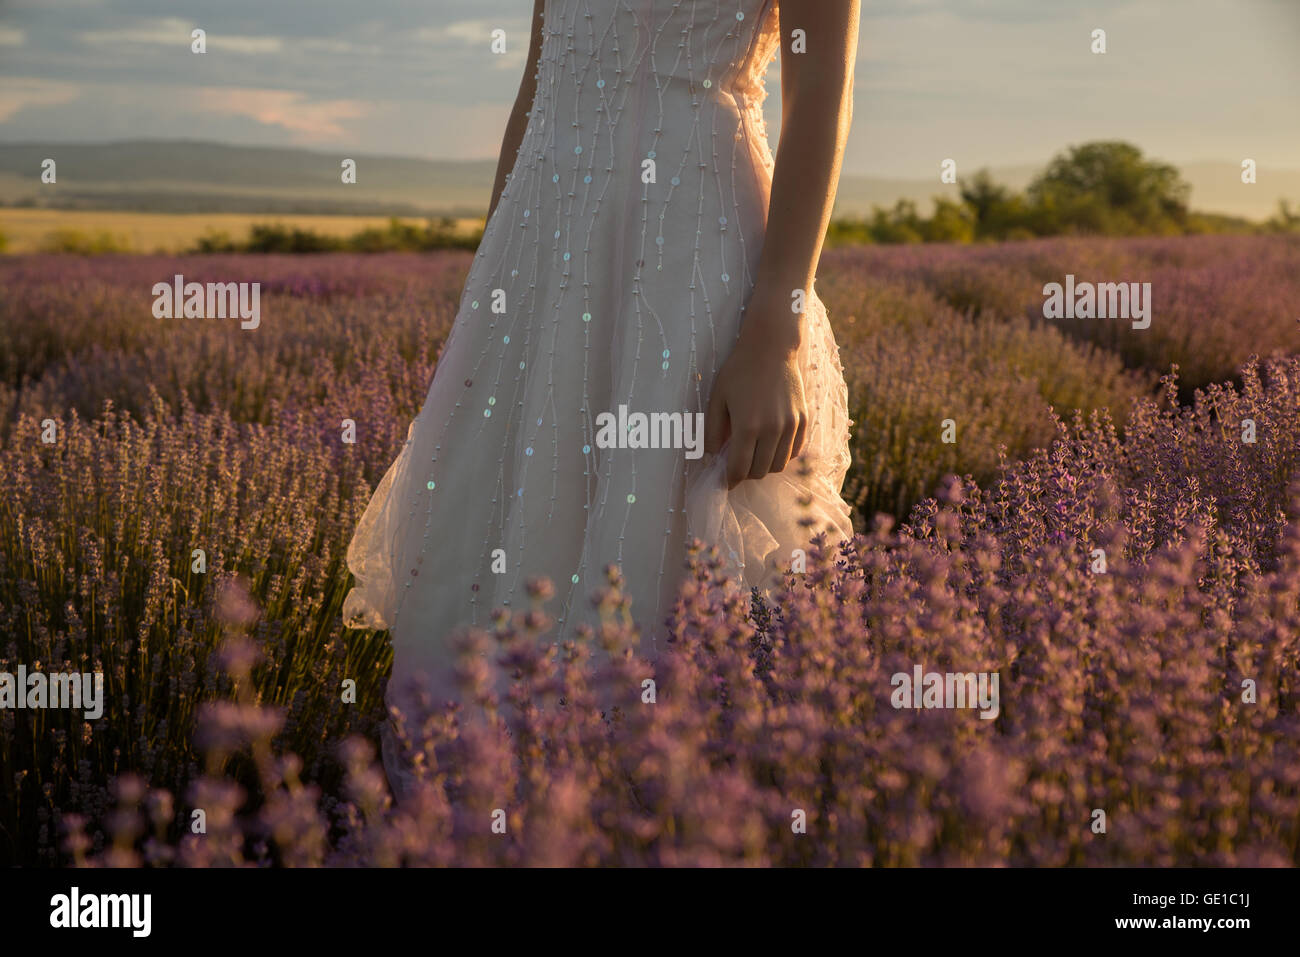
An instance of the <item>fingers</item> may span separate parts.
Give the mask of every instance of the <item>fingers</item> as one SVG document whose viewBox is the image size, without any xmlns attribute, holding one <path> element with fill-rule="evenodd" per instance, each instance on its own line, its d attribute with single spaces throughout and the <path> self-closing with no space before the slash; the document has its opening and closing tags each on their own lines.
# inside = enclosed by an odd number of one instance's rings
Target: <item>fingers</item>
<svg viewBox="0 0 1300 957">
<path fill-rule="evenodd" d="M 749 477 L 753 462 L 757 437 L 757 433 L 748 429 L 740 429 L 732 432 L 727 464 L 726 474 L 728 489 L 732 489 Z"/>
<path fill-rule="evenodd" d="M 802 453 L 807 442 L 808 417 L 803 408 L 797 382 L 793 390 L 794 408 L 755 408 L 754 397 L 742 391 L 740 397 L 741 421 L 736 420 L 723 380 L 717 383 L 710 397 L 705 415 L 705 432 L 704 451 L 714 455 L 727 448 L 725 468 L 727 489 L 733 489 L 748 479 L 758 480 L 773 472 L 782 472 L 792 460 Z"/>
<path fill-rule="evenodd" d="M 770 470 L 772 472 L 781 472 L 786 468 L 793 456 L 793 448 L 795 437 L 797 433 L 797 422 L 792 422 L 781 435 L 776 443 Z"/>
<path fill-rule="evenodd" d="M 756 441 L 753 456 L 747 478 L 758 480 L 768 474 L 782 472 L 789 463 L 797 427 L 797 421 L 793 420 L 781 431 L 770 430 L 760 433 Z"/>
<path fill-rule="evenodd" d="M 798 426 L 794 438 L 790 458 L 796 458 L 803 453 L 806 446 L 808 427 L 808 417 L 804 412 L 800 412 L 798 418 Z"/>
<path fill-rule="evenodd" d="M 777 445 L 781 435 L 771 430 L 763 430 L 757 437 L 750 469 L 747 477 L 751 479 L 760 479 L 770 471 Z"/>
</svg>

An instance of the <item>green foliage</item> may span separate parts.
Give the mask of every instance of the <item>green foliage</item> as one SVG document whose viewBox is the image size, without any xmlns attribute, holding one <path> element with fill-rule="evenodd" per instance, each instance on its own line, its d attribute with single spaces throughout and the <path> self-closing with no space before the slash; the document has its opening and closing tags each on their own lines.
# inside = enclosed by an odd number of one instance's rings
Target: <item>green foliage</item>
<svg viewBox="0 0 1300 957">
<path fill-rule="evenodd" d="M 914 202 L 904 199 L 899 200 L 891 210 L 876 208 L 871 219 L 835 219 L 830 225 L 826 239 L 828 247 L 877 243 L 893 244 L 931 242 L 969 242 L 973 239 L 976 222 L 973 211 L 966 204 L 936 197 L 934 214 L 929 219 L 920 215 Z"/>
<path fill-rule="evenodd" d="M 1174 167 L 1144 159 L 1139 148 L 1123 142 L 1097 142 L 1074 147 L 1053 159 L 1046 170 L 1030 184 L 1027 193 L 1031 209 L 1038 220 L 1038 235 L 1079 233 L 1109 235 L 1170 235 L 1182 232 L 1186 224 L 1190 188 Z"/>
<path fill-rule="evenodd" d="M 959 203 L 939 196 L 935 201 L 935 209 L 929 220 L 924 222 L 923 234 L 927 242 L 970 242 L 975 236 L 976 218 L 972 209 L 964 203 Z"/>
<path fill-rule="evenodd" d="M 322 235 L 314 231 L 297 227 L 287 227 L 280 224 L 253 224 L 250 229 L 245 251 L 259 253 L 310 253 L 340 251 L 344 245 L 343 240 Z"/>
<path fill-rule="evenodd" d="M 384 227 L 372 227 L 361 230 L 348 237 L 334 237 L 318 233 L 312 230 L 278 224 L 256 224 L 251 227 L 247 240 L 239 242 L 223 232 L 212 232 L 204 236 L 190 252 L 195 253 L 261 253 L 380 252 L 425 251 L 439 249 L 476 249 L 482 232 L 461 232 L 451 218 L 430 219 L 421 227 L 393 217 Z"/>
<path fill-rule="evenodd" d="M 1293 212 L 1288 201 L 1284 199 L 1279 201 L 1278 214 L 1265 223 L 1265 231 L 1273 233 L 1300 233 L 1300 208 Z"/>
<path fill-rule="evenodd" d="M 1245 218 L 1225 214 L 1198 212 L 1188 212 L 1184 233 L 1191 235 L 1224 234 L 1249 234 L 1259 232 L 1258 226 Z"/>
<path fill-rule="evenodd" d="M 105 231 L 92 233 L 70 228 L 62 228 L 49 232 L 41 243 L 41 252 L 83 255 L 94 255 L 130 252 L 130 245 L 127 239 Z"/>
<path fill-rule="evenodd" d="M 875 207 L 869 217 L 834 219 L 827 230 L 825 246 L 1019 240 L 1060 235 L 1150 236 L 1300 232 L 1300 212 L 1280 201 L 1278 213 L 1261 226 L 1239 217 L 1189 211 L 1189 187 L 1173 166 L 1146 159 L 1137 147 L 1123 142 L 1095 142 L 1073 147 L 1055 157 L 1023 193 L 994 181 L 986 168 L 958 181 L 959 199 L 936 195 L 930 216 L 921 215 L 914 200 L 900 198 L 891 208 Z M 476 248 L 483 230 L 462 231 L 451 218 L 428 219 L 422 226 L 393 217 L 382 227 L 369 227 L 342 238 L 279 223 L 253 225 L 243 241 L 221 231 L 208 232 L 187 251 L 195 254 L 236 253 L 401 252 Z M 128 251 L 127 243 L 104 232 L 93 236 L 74 230 L 59 230 L 47 237 L 42 251 L 87 254 Z M 5 249 L 5 237 L 0 234 L 0 252 Z"/>
<path fill-rule="evenodd" d="M 1034 235 L 1028 228 L 1029 217 L 1024 198 L 1005 187 L 994 182 L 986 169 L 977 172 L 971 179 L 959 181 L 960 195 L 967 206 L 972 209 L 975 222 L 975 236 L 981 239 L 1007 239 L 1014 230 Z"/>
<path fill-rule="evenodd" d="M 429 219 L 422 228 L 393 218 L 388 223 L 386 227 L 367 229 L 350 238 L 348 248 L 357 252 L 420 251 L 439 249 L 476 249 L 482 232 L 466 233 L 458 231 L 454 220 L 445 217 L 438 220 Z"/>
<path fill-rule="evenodd" d="M 967 242 L 974 240 L 1017 240 L 1060 235 L 1153 236 L 1216 233 L 1255 233 L 1261 229 L 1243 218 L 1190 212 L 1187 205 L 1190 188 L 1174 167 L 1145 159 L 1138 148 L 1123 142 L 1094 142 L 1071 148 L 1056 157 L 1022 194 L 994 181 L 985 168 L 959 181 L 960 202 L 940 195 L 934 198 L 934 211 L 928 218 L 919 214 L 913 200 L 899 200 L 891 209 L 876 207 L 869 218 L 833 222 L 827 236 L 827 246 L 868 243 Z M 1300 231 L 1300 216 L 1282 202 L 1279 214 L 1264 227 L 1265 232 Z"/>
<path fill-rule="evenodd" d="M 215 253 L 228 253 L 238 251 L 238 243 L 226 231 L 210 230 L 197 241 L 192 251 L 196 253 L 208 254 Z"/>
</svg>

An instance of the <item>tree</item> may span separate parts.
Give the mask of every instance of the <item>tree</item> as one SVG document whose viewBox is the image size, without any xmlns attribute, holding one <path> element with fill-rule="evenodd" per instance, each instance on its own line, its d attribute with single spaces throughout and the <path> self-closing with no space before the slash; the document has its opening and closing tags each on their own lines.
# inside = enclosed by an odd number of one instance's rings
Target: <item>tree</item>
<svg viewBox="0 0 1300 957">
<path fill-rule="evenodd" d="M 1072 148 L 1053 159 L 1046 170 L 1029 185 L 1028 194 L 1039 232 L 1081 232 L 1115 234 L 1165 233 L 1182 231 L 1187 222 L 1190 188 L 1173 166 L 1146 160 L 1138 148 L 1124 142 L 1095 142 Z"/>
<path fill-rule="evenodd" d="M 1024 234 L 1029 219 L 1022 197 L 994 181 L 987 169 L 981 169 L 972 178 L 959 180 L 960 195 L 963 201 L 973 212 L 974 222 L 974 237 L 982 239 L 1004 239 L 1013 233 Z"/>
<path fill-rule="evenodd" d="M 1289 202 L 1285 199 L 1280 199 L 1277 214 L 1266 222 L 1265 227 L 1266 231 L 1279 233 L 1300 232 L 1300 209 L 1292 210 Z"/>
<path fill-rule="evenodd" d="M 956 202 L 944 197 L 934 197 L 935 208 L 931 218 L 924 223 L 924 237 L 927 242 L 955 242 L 968 243 L 974 238 L 975 216 L 971 207 L 963 202 Z"/>
</svg>

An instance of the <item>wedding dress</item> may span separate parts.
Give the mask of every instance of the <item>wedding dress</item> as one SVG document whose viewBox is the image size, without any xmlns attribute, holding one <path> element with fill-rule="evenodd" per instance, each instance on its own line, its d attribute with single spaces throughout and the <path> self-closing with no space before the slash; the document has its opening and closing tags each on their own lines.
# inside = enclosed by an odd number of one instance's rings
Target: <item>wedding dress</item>
<svg viewBox="0 0 1300 957">
<path fill-rule="evenodd" d="M 343 610 L 348 626 L 391 629 L 395 657 L 388 701 L 401 704 L 400 687 L 416 674 L 439 696 L 455 697 L 451 632 L 464 625 L 488 626 L 493 608 L 529 606 L 523 585 L 532 576 L 548 576 L 557 591 L 548 608 L 557 621 L 555 640 L 571 638 L 579 621 L 597 622 L 589 599 L 610 563 L 620 566 L 649 657 L 658 651 L 692 536 L 716 545 L 738 582 L 763 587 L 821 530 L 833 541 L 851 535 L 850 509 L 839 493 L 849 462 L 846 384 L 823 304 L 806 290 L 807 333 L 800 357 L 809 421 L 802 477 L 797 460 L 781 472 L 725 489 L 725 454 L 692 459 L 683 448 L 603 447 L 597 420 L 602 412 L 703 413 L 718 370 L 737 337 L 763 242 L 773 165 L 761 111 L 765 74 L 779 43 L 776 0 L 546 0 L 536 94 L 516 161 L 472 263 L 460 307 L 421 410 L 399 455 L 373 493 L 346 555 L 356 581 Z"/>
</svg>

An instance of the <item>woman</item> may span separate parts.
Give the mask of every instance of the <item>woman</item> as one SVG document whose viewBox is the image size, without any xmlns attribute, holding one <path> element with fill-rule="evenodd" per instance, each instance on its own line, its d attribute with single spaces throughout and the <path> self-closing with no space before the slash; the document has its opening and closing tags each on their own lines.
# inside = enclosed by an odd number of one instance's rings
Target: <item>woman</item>
<svg viewBox="0 0 1300 957">
<path fill-rule="evenodd" d="M 402 450 L 365 510 L 347 557 L 357 582 L 343 611 L 350 626 L 391 629 L 395 657 L 388 701 L 406 710 L 408 680 L 421 675 L 438 700 L 455 696 L 450 634 L 457 626 L 488 623 L 492 609 L 520 604 L 526 580 L 543 575 L 556 584 L 557 641 L 595 618 L 589 598 L 610 563 L 620 567 L 651 657 L 678 585 L 691 537 L 718 546 L 732 573 L 746 585 L 765 585 L 820 531 L 835 540 L 852 534 L 848 507 L 839 494 L 849 460 L 846 390 L 835 341 L 812 283 L 833 201 L 851 113 L 858 0 L 773 0 L 537 0 L 527 67 L 505 135 L 486 229 L 428 395 Z M 783 114 L 776 162 L 768 149 L 761 108 L 764 74 L 781 46 Z M 629 427 L 638 412 L 656 424 L 650 436 Z M 703 456 L 691 424 L 703 424 Z M 386 746 L 390 779 L 399 773 Z"/>
</svg>

